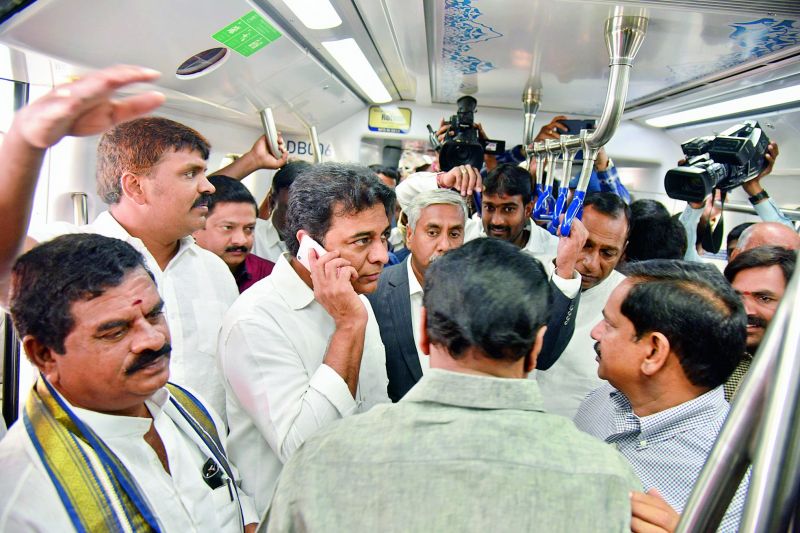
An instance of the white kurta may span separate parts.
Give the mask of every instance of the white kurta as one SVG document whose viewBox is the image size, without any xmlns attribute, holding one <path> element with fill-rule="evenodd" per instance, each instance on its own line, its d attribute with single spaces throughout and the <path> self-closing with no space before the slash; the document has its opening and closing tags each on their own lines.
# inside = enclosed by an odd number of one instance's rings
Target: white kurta
<svg viewBox="0 0 800 533">
<path fill-rule="evenodd" d="M 241 532 L 239 505 L 226 484 L 213 490 L 203 479 L 203 465 L 213 455 L 171 403 L 167 389 L 161 389 L 145 403 L 154 419 L 108 415 L 71 407 L 74 413 L 98 435 L 128 469 L 158 520 L 162 531 L 179 533 L 190 532 Z M 73 531 L 73 525 L 25 428 L 22 420 L 14 424 L 0 444 L 0 469 L 5 483 L 0 484 L 0 531 Z M 165 471 L 155 452 L 143 439 L 153 422 L 167 452 L 170 475 Z M 245 524 L 259 521 L 251 498 L 239 490 Z M 212 414 L 221 439 L 225 446 L 225 429 L 216 414 Z"/>
<path fill-rule="evenodd" d="M 591 330 L 602 318 L 602 311 L 611 293 L 626 277 L 615 270 L 604 280 L 596 286 L 582 292 L 575 320 L 575 329 L 571 340 L 555 364 L 547 370 L 534 372 L 530 376 L 538 381 L 546 411 L 568 417 L 573 418 L 582 402 L 589 393 L 604 383 L 597 375 L 596 353 L 593 348 L 595 342 L 590 335 Z"/>
<path fill-rule="evenodd" d="M 369 315 L 355 400 L 342 377 L 322 362 L 335 327 L 332 317 L 314 298 L 313 292 L 295 272 L 284 254 L 278 261 L 271 275 L 258 282 L 242 294 L 225 316 L 219 341 L 219 352 L 228 394 L 229 454 L 243 473 L 243 489 L 253 496 L 259 514 L 267 509 L 282 465 L 307 438 L 319 429 L 340 418 L 367 410 L 377 403 L 389 402 L 384 348 L 372 309 L 367 299 L 361 296 Z"/>
<path fill-rule="evenodd" d="M 172 354 L 170 364 L 170 381 L 203 392 L 204 399 L 225 419 L 225 395 L 216 355 L 217 337 L 224 313 L 238 296 L 238 289 L 230 270 L 218 256 L 198 246 L 190 236 L 180 240 L 179 250 L 163 271 L 140 239 L 131 236 L 113 217 L 109 212 L 105 211 L 99 215 L 91 225 L 79 226 L 62 223 L 51 224 L 39 231 L 31 232 L 31 236 L 42 242 L 67 233 L 94 233 L 122 240 L 130 244 L 144 256 L 148 268 L 155 277 L 159 292 L 165 303 L 165 311 L 171 337 Z"/>
<path fill-rule="evenodd" d="M 420 346 L 421 330 L 421 313 L 424 291 L 413 271 L 411 264 L 412 253 L 406 260 L 407 262 L 406 268 L 408 276 L 408 281 L 411 316 L 411 322 L 413 330 L 414 343 L 415 345 L 423 374 L 427 372 L 430 366 L 430 359 L 428 355 L 424 354 Z"/>
<path fill-rule="evenodd" d="M 254 233 L 254 244 L 251 253 L 273 262 L 277 262 L 279 258 L 287 249 L 278 232 L 270 219 L 266 220 L 257 218 Z"/>
</svg>

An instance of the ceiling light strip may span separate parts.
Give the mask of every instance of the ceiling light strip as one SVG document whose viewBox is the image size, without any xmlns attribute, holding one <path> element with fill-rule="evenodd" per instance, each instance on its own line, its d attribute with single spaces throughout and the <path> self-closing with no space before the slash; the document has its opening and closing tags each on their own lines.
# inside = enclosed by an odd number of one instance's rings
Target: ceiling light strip
<svg viewBox="0 0 800 533">
<path fill-rule="evenodd" d="M 666 115 L 652 118 L 645 121 L 650 126 L 661 128 L 666 128 L 682 124 L 707 120 L 715 118 L 783 105 L 793 102 L 800 101 L 800 84 L 757 94 L 738 98 Z"/>
<path fill-rule="evenodd" d="M 365 55 L 354 39 L 348 38 L 335 41 L 325 41 L 321 44 L 335 60 L 364 92 L 373 103 L 386 103 L 393 99 L 373 68 Z"/>
<path fill-rule="evenodd" d="M 326 29 L 337 27 L 343 22 L 329 0 L 283 0 L 296 17 L 309 29 L 315 30 Z"/>
</svg>

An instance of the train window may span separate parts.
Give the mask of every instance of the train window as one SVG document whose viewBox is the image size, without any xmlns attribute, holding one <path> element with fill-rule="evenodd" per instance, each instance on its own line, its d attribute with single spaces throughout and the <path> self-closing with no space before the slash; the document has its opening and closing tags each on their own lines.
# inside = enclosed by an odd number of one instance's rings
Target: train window
<svg viewBox="0 0 800 533">
<path fill-rule="evenodd" d="M 228 56 L 228 49 L 223 47 L 219 47 L 206 50 L 191 57 L 182 63 L 175 72 L 179 79 L 193 79 L 211 72 L 220 66 Z"/>
</svg>

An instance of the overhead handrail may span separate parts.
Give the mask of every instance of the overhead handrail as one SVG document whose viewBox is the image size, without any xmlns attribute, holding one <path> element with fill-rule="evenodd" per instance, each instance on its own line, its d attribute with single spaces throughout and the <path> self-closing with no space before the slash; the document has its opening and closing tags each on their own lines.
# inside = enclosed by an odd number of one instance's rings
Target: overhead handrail
<svg viewBox="0 0 800 533">
<path fill-rule="evenodd" d="M 72 192 L 71 196 L 73 203 L 73 217 L 75 225 L 79 226 L 88 224 L 88 194 L 81 192 Z"/>
<path fill-rule="evenodd" d="M 538 197 L 535 205 L 533 215 L 536 220 L 552 220 L 556 205 L 556 201 L 552 193 L 554 180 L 556 162 L 559 156 L 557 149 L 560 145 L 559 141 L 552 139 L 546 139 L 544 142 L 544 151 L 547 157 L 547 173 L 542 191 Z"/>
<path fill-rule="evenodd" d="M 611 16 L 605 23 L 605 39 L 610 59 L 609 65 L 610 69 L 609 81 L 604 106 L 596 128 L 590 131 L 582 130 L 579 136 L 569 136 L 557 150 L 558 154 L 569 149 L 583 149 L 583 166 L 578 186 L 560 227 L 562 235 L 569 235 L 572 221 L 581 214 L 590 175 L 599 150 L 611 139 L 617 128 L 624 110 L 632 63 L 644 39 L 649 19 L 643 16 L 620 15 Z M 536 143 L 528 145 L 528 150 L 537 153 Z"/>
<path fill-rule="evenodd" d="M 560 222 L 560 217 L 564 214 L 567 207 L 567 201 L 569 193 L 569 186 L 573 164 L 579 150 L 576 148 L 570 148 L 566 146 L 566 142 L 570 139 L 570 136 L 562 135 L 560 141 L 562 152 L 562 172 L 559 189 L 553 216 L 547 228 L 552 234 L 556 235 Z"/>
<path fill-rule="evenodd" d="M 758 532 L 786 531 L 800 501 L 800 359 L 800 314 L 793 312 L 800 299 L 800 278 L 795 273 L 773 318 L 750 368 L 739 389 L 723 427 L 689 498 L 676 531 L 682 533 L 713 531 L 717 529 L 751 462 L 752 468 L 748 493 L 739 526 L 739 531 Z"/>
<path fill-rule="evenodd" d="M 523 145 L 526 146 L 534 142 L 535 135 L 534 130 L 534 124 L 536 115 L 540 105 L 540 91 L 529 86 L 523 92 L 522 99 L 524 115 L 523 140 Z"/>
</svg>

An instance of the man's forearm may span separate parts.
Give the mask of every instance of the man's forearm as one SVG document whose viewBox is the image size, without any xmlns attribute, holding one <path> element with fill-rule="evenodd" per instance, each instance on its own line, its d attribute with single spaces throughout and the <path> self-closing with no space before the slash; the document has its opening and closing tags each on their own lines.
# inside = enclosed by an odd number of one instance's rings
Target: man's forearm
<svg viewBox="0 0 800 533">
<path fill-rule="evenodd" d="M 338 326 L 331 337 L 323 362 L 341 376 L 347 385 L 353 397 L 355 398 L 358 383 L 360 367 L 363 354 L 366 328 L 366 321 L 362 324 L 350 324 Z"/>
<path fill-rule="evenodd" d="M 214 172 L 212 175 L 222 175 L 230 177 L 240 181 L 260 168 L 251 153 L 248 152 L 239 157 L 228 165 Z"/>
<path fill-rule="evenodd" d="M 32 147 L 12 127 L 0 146 L 0 158 L 3 162 L 4 169 L 0 176 L 0 212 L 4 213 L 4 229 L 0 234 L 0 279 L 4 279 L 10 272 L 11 266 L 20 251 L 29 225 L 35 188 L 46 150 Z"/>
</svg>

